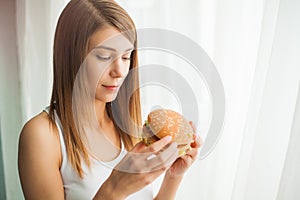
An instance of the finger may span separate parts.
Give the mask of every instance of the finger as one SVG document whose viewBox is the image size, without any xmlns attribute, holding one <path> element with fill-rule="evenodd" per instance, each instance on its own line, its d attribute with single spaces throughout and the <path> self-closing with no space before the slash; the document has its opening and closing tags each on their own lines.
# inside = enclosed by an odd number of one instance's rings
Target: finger
<svg viewBox="0 0 300 200">
<path fill-rule="evenodd" d="M 191 166 L 194 161 L 194 159 L 189 155 L 187 154 L 182 157 L 182 158 L 187 166 Z"/>
<path fill-rule="evenodd" d="M 197 157 L 198 153 L 198 149 L 192 149 L 188 151 L 187 150 L 186 156 L 190 156 L 194 161 Z"/>
<path fill-rule="evenodd" d="M 177 143 L 174 142 L 172 143 L 165 148 L 159 152 L 155 154 L 152 153 L 150 158 L 147 158 L 147 160 L 151 161 L 153 163 L 159 164 L 164 162 L 172 155 L 178 151 L 177 147 Z"/>
<path fill-rule="evenodd" d="M 172 138 L 171 136 L 166 136 L 161 139 L 155 142 L 146 148 L 143 152 L 157 153 L 162 149 L 168 144 L 171 142 Z"/>
<path fill-rule="evenodd" d="M 178 155 L 177 143 L 174 142 L 169 145 L 169 146 L 158 153 L 157 154 L 153 154 L 149 157 L 146 159 L 149 161 L 148 166 L 151 168 L 153 168 L 160 165 L 167 166 L 167 164 L 166 164 L 168 160 L 171 157 L 175 154 L 177 153 Z"/>
<path fill-rule="evenodd" d="M 151 160 L 151 165 L 150 165 L 152 170 L 156 170 L 165 169 L 165 170 L 171 166 L 173 162 L 177 159 L 178 151 L 176 147 L 177 147 L 177 144 L 173 143 L 168 148 L 162 152 L 160 152 L 160 154 Z"/>
<path fill-rule="evenodd" d="M 196 132 L 196 127 L 192 121 L 189 121 L 189 123 L 192 127 L 195 134 Z"/>
<path fill-rule="evenodd" d="M 142 142 L 137 143 L 131 150 L 130 152 L 135 153 L 136 153 L 140 152 L 146 148 L 146 144 L 145 146 L 144 142 L 140 141 Z"/>
<path fill-rule="evenodd" d="M 202 145 L 202 140 L 200 136 L 195 134 L 193 135 L 194 139 L 194 143 L 193 141 L 190 146 L 193 148 L 200 148 Z"/>
</svg>

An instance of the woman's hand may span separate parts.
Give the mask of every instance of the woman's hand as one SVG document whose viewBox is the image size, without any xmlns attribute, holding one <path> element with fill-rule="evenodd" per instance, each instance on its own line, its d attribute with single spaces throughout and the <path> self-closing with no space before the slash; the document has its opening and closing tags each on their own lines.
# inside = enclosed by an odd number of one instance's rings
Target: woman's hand
<svg viewBox="0 0 300 200">
<path fill-rule="evenodd" d="M 171 139 L 170 135 L 165 137 L 149 146 L 147 146 L 142 142 L 139 143 L 129 152 L 125 156 L 112 172 L 108 179 L 107 179 L 99 190 L 94 199 L 107 199 L 105 195 L 109 195 L 109 199 L 125 199 L 129 195 L 140 190 L 152 182 L 167 169 L 169 168 L 172 163 L 176 160 L 178 152 L 176 143 L 170 143 Z"/>
<path fill-rule="evenodd" d="M 201 138 L 197 135 L 196 134 L 196 129 L 192 122 L 191 121 L 189 122 L 192 127 L 193 127 L 194 132 L 193 136 L 194 138 L 194 142 L 190 144 L 191 148 L 192 149 L 187 150 L 186 155 L 179 157 L 171 166 L 167 171 L 168 175 L 171 177 L 180 177 L 184 175 L 184 174 L 187 170 L 195 161 L 197 157 L 199 148 L 201 147 L 202 143 Z"/>
</svg>

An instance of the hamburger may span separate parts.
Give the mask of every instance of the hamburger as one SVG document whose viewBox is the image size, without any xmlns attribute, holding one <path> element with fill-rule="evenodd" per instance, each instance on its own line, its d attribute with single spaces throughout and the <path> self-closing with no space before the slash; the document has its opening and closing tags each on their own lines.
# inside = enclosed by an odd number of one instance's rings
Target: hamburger
<svg viewBox="0 0 300 200">
<path fill-rule="evenodd" d="M 158 109 L 149 113 L 146 121 L 143 126 L 143 132 L 142 139 L 146 145 L 150 145 L 156 141 L 164 137 L 169 135 L 172 137 L 172 141 L 176 142 L 178 144 L 179 156 L 185 155 L 187 150 L 191 148 L 190 145 L 193 141 L 193 132 L 194 132 L 192 127 L 186 119 L 180 114 L 172 110 L 166 109 Z"/>
</svg>

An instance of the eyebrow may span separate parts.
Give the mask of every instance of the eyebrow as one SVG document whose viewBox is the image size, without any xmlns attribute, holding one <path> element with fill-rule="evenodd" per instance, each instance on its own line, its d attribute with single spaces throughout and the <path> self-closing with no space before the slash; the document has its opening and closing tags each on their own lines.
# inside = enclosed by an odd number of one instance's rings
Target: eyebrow
<svg viewBox="0 0 300 200">
<path fill-rule="evenodd" d="M 116 52 L 116 49 L 110 47 L 99 45 L 101 46 L 96 46 L 95 49 L 104 49 L 109 50 L 115 52 Z M 135 48 L 132 47 L 124 51 L 125 52 L 131 51 Z"/>
</svg>

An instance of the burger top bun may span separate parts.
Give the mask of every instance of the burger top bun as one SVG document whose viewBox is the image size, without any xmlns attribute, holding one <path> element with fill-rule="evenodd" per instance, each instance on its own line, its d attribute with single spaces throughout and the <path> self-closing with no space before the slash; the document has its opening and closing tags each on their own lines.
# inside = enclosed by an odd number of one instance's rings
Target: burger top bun
<svg viewBox="0 0 300 200">
<path fill-rule="evenodd" d="M 163 137 L 168 135 L 172 136 L 173 141 L 177 142 L 179 144 L 178 145 L 191 143 L 193 140 L 193 129 L 187 120 L 180 114 L 172 110 L 164 109 L 153 110 L 147 117 L 148 125 L 151 129 L 154 135 L 155 135 L 159 138 L 163 138 Z"/>
<path fill-rule="evenodd" d="M 158 109 L 149 113 L 147 120 L 145 123 L 144 127 L 150 129 L 153 135 L 148 135 L 144 133 L 144 142 L 149 145 L 157 140 L 162 138 L 168 135 L 172 136 L 172 140 L 176 142 L 178 145 L 180 151 L 180 155 L 186 154 L 184 152 L 188 149 L 193 141 L 193 129 L 187 120 L 180 114 L 172 110 L 164 109 Z"/>
</svg>

